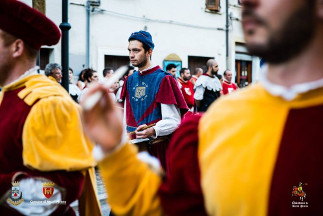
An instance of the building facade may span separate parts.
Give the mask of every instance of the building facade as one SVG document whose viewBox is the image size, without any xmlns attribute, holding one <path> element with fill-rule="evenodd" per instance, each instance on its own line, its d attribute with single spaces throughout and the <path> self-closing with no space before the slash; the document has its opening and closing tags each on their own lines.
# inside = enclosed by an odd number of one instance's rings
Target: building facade
<svg viewBox="0 0 323 216">
<path fill-rule="evenodd" d="M 226 23 L 226 0 L 166 0 L 162 1 L 154 0 L 95 0 L 91 1 L 81 0 L 69 0 L 69 22 L 72 27 L 69 32 L 69 61 L 76 74 L 86 67 L 90 67 L 98 71 L 98 75 L 102 76 L 102 72 L 105 67 L 111 67 L 116 68 L 125 64 L 129 64 L 128 55 L 128 38 L 131 33 L 140 30 L 145 30 L 150 32 L 156 45 L 152 57 L 153 63 L 165 68 L 168 63 L 175 63 L 179 68 L 188 67 L 192 71 L 196 67 L 205 67 L 206 59 L 213 58 L 218 61 L 221 75 L 227 67 L 235 73 L 233 79 L 241 86 L 257 81 L 259 68 L 259 59 L 248 54 L 245 48 L 241 26 L 241 7 L 238 0 L 228 0 L 228 23 Z M 58 25 L 62 22 L 62 2 L 55 0 L 43 0 L 45 4 L 45 14 Z M 41 52 L 41 68 L 49 62 L 61 62 L 61 43 L 53 47 L 42 47 Z M 21 0 L 31 6 L 33 5 L 33 0 Z M 225 35 L 228 28 L 228 37 Z"/>
</svg>

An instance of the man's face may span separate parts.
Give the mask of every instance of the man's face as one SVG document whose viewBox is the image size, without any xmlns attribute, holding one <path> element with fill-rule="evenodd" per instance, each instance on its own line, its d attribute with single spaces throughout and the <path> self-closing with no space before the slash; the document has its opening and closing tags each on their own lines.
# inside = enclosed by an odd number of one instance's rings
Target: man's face
<svg viewBox="0 0 323 216">
<path fill-rule="evenodd" d="M 186 81 L 190 80 L 191 76 L 190 71 L 189 70 L 185 70 L 183 74 L 182 72 L 182 78 L 185 82 Z"/>
<path fill-rule="evenodd" d="M 61 70 L 59 68 L 55 68 L 52 72 L 53 72 L 51 76 L 55 78 L 58 83 L 60 83 L 61 82 L 62 74 Z"/>
<path fill-rule="evenodd" d="M 227 81 L 231 82 L 232 78 L 232 72 L 230 71 L 226 71 L 225 75 L 224 76 Z"/>
<path fill-rule="evenodd" d="M 146 66 L 150 60 L 149 57 L 150 57 L 149 52 L 145 52 L 143 45 L 140 41 L 134 40 L 133 40 L 129 42 L 128 51 L 129 49 L 129 57 L 132 65 L 139 68 L 142 68 Z"/>
<path fill-rule="evenodd" d="M 5 44 L 4 38 L 2 34 L 2 30 L 0 28 L 0 86 L 3 86 L 7 80 L 10 74 L 10 70 L 11 70 L 13 63 L 10 57 L 10 51 L 9 47 L 11 47 Z"/>
<path fill-rule="evenodd" d="M 216 75 L 219 69 L 218 64 L 217 62 L 214 62 L 212 66 L 212 75 Z"/>
<path fill-rule="evenodd" d="M 242 15 L 242 25 L 247 46 L 248 49 L 251 54 L 264 58 L 268 63 L 278 64 L 286 61 L 299 54 L 304 47 L 308 44 L 314 33 L 314 28 L 315 22 L 314 15 L 314 0 L 244 0 L 240 0 L 243 6 Z"/>
<path fill-rule="evenodd" d="M 168 72 L 171 73 L 174 78 L 176 77 L 176 73 L 177 69 L 175 68 L 170 69 Z"/>
</svg>

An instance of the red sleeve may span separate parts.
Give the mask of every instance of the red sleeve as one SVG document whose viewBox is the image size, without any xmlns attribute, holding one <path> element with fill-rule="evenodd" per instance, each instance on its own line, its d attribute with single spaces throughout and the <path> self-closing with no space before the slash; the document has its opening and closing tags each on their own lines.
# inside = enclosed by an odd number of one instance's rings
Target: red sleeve
<svg viewBox="0 0 323 216">
<path fill-rule="evenodd" d="M 121 97 L 117 99 L 121 99 L 123 102 L 126 96 L 127 88 L 127 82 L 128 76 L 124 81 L 124 82 L 120 96 Z"/>
<path fill-rule="evenodd" d="M 181 109 L 181 113 L 184 114 L 188 109 L 188 108 L 183 95 L 180 89 L 179 89 L 177 81 L 172 77 L 173 76 L 168 75 L 163 78 L 163 79 L 160 85 L 159 91 L 156 95 L 156 102 L 158 103 L 169 104 L 173 104 L 177 107 Z"/>
<path fill-rule="evenodd" d="M 159 195 L 164 212 L 169 216 L 184 215 L 207 215 L 204 206 L 204 200 L 200 183 L 200 172 L 197 153 L 198 147 L 198 123 L 201 116 L 199 113 L 185 118 L 179 127 L 175 132 L 172 138 L 167 151 L 168 156 L 167 159 L 167 165 L 168 169 L 166 178 L 161 184 L 158 195 Z"/>
</svg>

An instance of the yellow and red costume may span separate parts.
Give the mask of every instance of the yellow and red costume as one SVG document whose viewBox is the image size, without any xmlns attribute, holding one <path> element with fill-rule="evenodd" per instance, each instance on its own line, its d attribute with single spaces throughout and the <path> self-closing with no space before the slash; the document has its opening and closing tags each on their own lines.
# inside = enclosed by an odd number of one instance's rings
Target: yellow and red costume
<svg viewBox="0 0 323 216">
<path fill-rule="evenodd" d="M 66 91 L 55 80 L 55 82 L 42 75 L 34 74 L 20 79 L 15 82 L 4 87 L 0 95 L 0 114 L 1 118 L 0 125 L 0 181 L 1 185 L 0 194 L 2 198 L 11 187 L 11 183 L 18 174 L 22 174 L 18 178 L 33 177 L 43 177 L 50 180 L 62 188 L 66 189 L 66 195 L 63 199 L 68 204 L 59 208 L 56 213 L 61 215 L 65 210 L 67 215 L 73 215 L 72 210 L 68 206 L 73 201 L 80 198 L 84 183 L 83 198 L 86 194 L 91 200 L 87 204 L 95 204 L 96 209 L 86 209 L 88 216 L 90 210 L 95 212 L 100 210 L 96 199 L 93 168 L 95 164 L 91 153 L 94 145 L 83 135 L 83 130 L 80 117 L 80 107 L 74 102 Z M 8 212 L 5 208 L 0 206 L 1 213 Z"/>
<path fill-rule="evenodd" d="M 321 206 L 321 192 L 323 188 L 323 176 L 321 170 L 323 162 L 323 122 L 323 88 L 321 87 L 301 93 L 291 100 L 286 100 L 279 96 L 273 96 L 260 84 L 256 84 L 248 88 L 222 98 L 213 104 L 199 122 L 198 127 L 198 152 L 199 166 L 201 170 L 201 187 L 207 214 L 219 216 L 226 215 L 244 216 L 255 215 L 259 216 L 270 215 L 323 215 L 323 210 Z M 174 210 L 180 202 L 185 202 L 185 198 L 181 197 L 178 202 L 174 200 L 174 205 L 163 205 L 165 194 L 161 195 L 166 180 L 168 185 L 180 178 L 187 182 L 181 175 L 167 176 L 164 180 L 153 172 L 144 164 L 137 160 L 133 147 L 127 144 L 118 151 L 107 157 L 100 164 L 102 174 L 107 183 L 108 194 L 110 194 L 109 201 L 115 213 L 119 214 L 142 215 L 162 215 Z M 307 195 L 304 201 L 305 207 L 293 206 L 293 202 L 299 202 L 299 198 L 292 196 L 293 188 L 292 187 L 302 181 L 306 186 L 302 187 Z M 173 163 L 181 164 L 182 159 L 178 157 Z M 182 163 L 177 169 L 185 169 L 186 165 Z M 119 192 L 120 188 L 126 188 L 127 193 Z M 191 135 L 189 133 L 185 133 L 186 128 L 181 134 Z M 177 143 L 171 142 L 170 148 Z M 197 170 L 191 169 L 192 174 Z M 168 193 L 172 196 L 172 189 Z M 180 132 L 181 128 L 173 135 Z"/>
</svg>

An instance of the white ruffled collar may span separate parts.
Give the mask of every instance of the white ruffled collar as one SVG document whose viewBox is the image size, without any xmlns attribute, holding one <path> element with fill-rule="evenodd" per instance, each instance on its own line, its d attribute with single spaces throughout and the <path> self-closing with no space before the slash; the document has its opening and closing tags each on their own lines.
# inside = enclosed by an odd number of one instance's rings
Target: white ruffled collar
<svg viewBox="0 0 323 216">
<path fill-rule="evenodd" d="M 208 88 L 206 89 L 211 90 L 215 92 L 218 91 L 222 90 L 222 86 L 218 78 L 214 76 L 213 77 L 206 75 L 201 75 L 197 80 L 195 84 L 194 89 L 202 84 L 203 88 Z"/>
<path fill-rule="evenodd" d="M 267 73 L 268 69 L 267 66 L 263 66 L 260 72 L 260 82 L 269 93 L 275 96 L 280 96 L 285 99 L 285 100 L 290 101 L 294 99 L 300 94 L 316 89 L 323 87 L 323 79 L 321 79 L 314 81 L 298 84 L 292 86 L 288 88 L 271 82 L 267 79 Z"/>
</svg>

